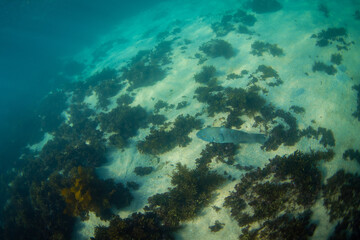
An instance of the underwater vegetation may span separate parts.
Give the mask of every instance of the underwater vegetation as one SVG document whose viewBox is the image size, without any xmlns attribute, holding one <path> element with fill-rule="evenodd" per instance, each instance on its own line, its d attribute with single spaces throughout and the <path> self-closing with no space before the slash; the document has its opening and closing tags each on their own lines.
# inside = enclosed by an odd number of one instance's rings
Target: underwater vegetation
<svg viewBox="0 0 360 240">
<path fill-rule="evenodd" d="M 315 72 L 320 71 L 324 72 L 329 75 L 335 75 L 337 72 L 336 68 L 332 65 L 326 65 L 326 64 L 322 62 L 316 61 L 312 67 L 312 71 Z"/>
<path fill-rule="evenodd" d="M 333 54 L 331 55 L 331 59 L 330 61 L 335 64 L 338 65 L 340 65 L 341 64 L 343 59 L 341 54 L 339 53 L 335 54 Z"/>
<path fill-rule="evenodd" d="M 135 166 L 134 173 L 139 176 L 144 176 L 149 174 L 154 170 L 153 167 L 136 167 Z"/>
<path fill-rule="evenodd" d="M 238 33 L 251 34 L 252 34 L 252 30 L 251 32 L 247 27 L 247 26 L 251 27 L 255 24 L 257 20 L 254 15 L 250 14 L 248 14 L 244 11 L 240 9 L 239 9 L 233 14 L 229 14 L 223 15 L 220 22 L 216 22 L 212 24 L 211 25 L 212 30 L 213 30 L 217 37 L 221 37 L 226 36 L 229 32 L 237 30 Z"/>
<path fill-rule="evenodd" d="M 191 131 L 201 129 L 202 125 L 201 121 L 192 116 L 188 115 L 187 116 L 179 115 L 175 120 L 171 129 L 167 131 L 167 127 L 166 125 L 158 129 L 152 129 L 149 135 L 145 137 L 144 141 L 139 141 L 137 145 L 138 150 L 142 153 L 151 154 L 155 155 L 158 154 L 162 154 L 171 150 L 178 146 L 183 147 L 187 146 L 191 140 L 188 135 Z"/>
<path fill-rule="evenodd" d="M 360 83 L 359 85 L 355 85 L 351 88 L 356 91 L 357 91 L 357 106 L 356 110 L 353 114 L 353 116 L 359 120 L 360 122 Z"/>
<path fill-rule="evenodd" d="M 214 224 L 215 225 L 209 226 L 209 228 L 211 231 L 212 232 L 217 232 L 223 229 L 223 226 L 226 224 L 219 222 L 217 219 Z"/>
<path fill-rule="evenodd" d="M 120 183 L 115 184 L 113 179 L 103 180 L 99 179 L 95 174 L 93 168 L 84 168 L 80 166 L 69 171 L 69 179 L 65 179 L 65 180 L 69 186 L 61 189 L 61 195 L 64 199 L 66 203 L 65 213 L 71 216 L 80 216 L 83 220 L 88 218 L 89 211 L 95 212 L 97 216 L 103 219 L 108 219 L 112 216 L 111 207 L 121 208 L 129 205 L 132 199 L 132 196 L 127 188 L 126 188 Z"/>
<path fill-rule="evenodd" d="M 209 86 L 215 86 L 216 84 L 217 79 L 215 78 L 216 72 L 216 68 L 213 66 L 203 66 L 201 72 L 195 74 L 194 77 L 195 81 L 199 83 L 205 84 Z"/>
<path fill-rule="evenodd" d="M 121 70 L 123 73 L 121 79 L 124 80 L 128 80 L 130 84 L 130 88 L 127 90 L 130 90 L 141 87 L 150 86 L 163 79 L 166 77 L 166 71 L 162 67 L 170 63 L 171 63 L 172 49 L 172 41 L 163 41 L 158 44 L 153 50 L 147 50 L 139 51 L 137 55 L 133 58 L 129 64 Z"/>
<path fill-rule="evenodd" d="M 274 0 L 251 0 L 253 1 L 248 1 L 246 4 L 247 7 L 251 8 L 254 12 L 259 14 L 275 12 L 280 10 L 281 8 L 282 10 L 282 6 L 278 1 Z"/>
<path fill-rule="evenodd" d="M 119 106 L 108 113 L 102 113 L 98 115 L 98 120 L 100 124 L 101 129 L 106 132 L 110 133 L 114 133 L 109 140 L 111 145 L 121 148 L 125 147 L 129 138 L 135 136 L 139 128 L 147 126 L 147 119 L 148 115 L 144 108 L 140 106 L 133 107 L 127 106 Z"/>
<path fill-rule="evenodd" d="M 295 221 L 295 219 L 301 219 L 305 220 L 299 212 L 310 208 L 314 203 L 321 193 L 322 185 L 321 183 L 322 177 L 321 171 L 317 168 L 321 160 L 330 161 L 334 156 L 334 152 L 330 150 L 325 152 L 316 152 L 304 153 L 297 151 L 287 156 L 277 156 L 271 160 L 263 169 L 256 169 L 249 172 L 244 175 L 236 186 L 234 190 L 225 200 L 224 206 L 231 209 L 231 214 L 238 222 L 240 227 L 247 226 L 247 230 L 242 234 L 271 234 L 293 234 L 291 224 L 292 223 L 300 228 L 295 231 L 299 232 L 314 228 L 309 234 L 313 232 L 315 226 L 309 226 L 309 219 L 305 221 Z M 274 224 L 282 219 L 291 221 L 283 223 L 290 226 Z M 272 230 L 268 232 L 266 231 L 270 223 Z M 252 223 L 259 223 L 259 226 Z M 271 239 L 277 239 L 276 237 Z"/>
<path fill-rule="evenodd" d="M 99 106 L 104 109 L 107 109 L 107 105 L 110 103 L 109 98 L 114 96 L 120 91 L 123 86 L 119 83 L 119 79 L 109 79 L 107 80 L 101 82 L 101 83 L 94 87 L 94 91 L 95 91 L 98 98 L 98 106 Z"/>
<path fill-rule="evenodd" d="M 343 154 L 342 158 L 346 160 L 356 160 L 360 165 L 360 154 L 359 150 L 349 149 L 347 149 Z"/>
<path fill-rule="evenodd" d="M 235 52 L 231 44 L 221 39 L 214 39 L 202 44 L 199 48 L 199 50 L 206 54 L 207 56 L 212 58 L 223 57 L 226 59 L 230 59 L 231 57 L 235 56 Z"/>
<path fill-rule="evenodd" d="M 329 16 L 329 14 L 330 12 L 328 8 L 325 4 L 322 3 L 318 5 L 318 10 L 323 13 L 323 14 L 327 19 Z"/>
<path fill-rule="evenodd" d="M 145 213 L 134 213 L 127 218 L 123 219 L 118 216 L 116 216 L 110 221 L 110 225 L 107 227 L 103 226 L 99 226 L 95 228 L 95 237 L 90 238 L 93 240 L 112 240 L 116 239 L 121 240 L 131 239 L 138 240 L 146 239 L 151 240 L 156 240 L 160 239 L 165 240 L 171 240 L 175 238 L 172 235 L 173 229 L 163 225 L 160 220 L 160 219 L 156 214 L 151 212 Z"/>
<path fill-rule="evenodd" d="M 271 54 L 274 58 L 275 57 L 283 56 L 284 54 L 283 50 L 276 45 L 278 44 L 272 44 L 265 42 L 256 40 L 251 46 L 252 49 L 250 53 L 255 56 L 263 56 L 264 52 L 265 53 Z"/>
<path fill-rule="evenodd" d="M 340 220 L 336 227 L 334 232 L 330 239 L 356 239 L 360 237 L 360 229 L 359 225 L 360 221 L 360 183 L 359 185 L 360 178 L 357 174 L 345 173 L 344 170 L 339 170 L 338 172 L 328 179 L 323 191 L 324 201 L 324 205 L 328 211 L 330 218 L 330 222 Z"/>
<path fill-rule="evenodd" d="M 329 28 L 311 36 L 311 38 L 315 38 L 317 39 L 316 44 L 316 46 L 323 47 L 325 47 L 334 43 L 337 43 L 336 48 L 339 50 L 349 50 L 349 46 L 350 46 L 355 43 L 353 41 L 349 42 L 344 41 L 348 36 L 347 31 L 345 28 L 341 27 L 339 28 Z"/>
<path fill-rule="evenodd" d="M 151 196 L 148 200 L 148 205 L 144 209 L 147 211 L 152 211 L 158 215 L 163 222 L 165 226 L 172 227 L 178 227 L 181 221 L 183 221 L 195 218 L 200 209 L 208 204 L 212 196 L 212 192 L 226 180 L 220 175 L 215 172 L 209 170 L 207 166 L 203 165 L 199 165 L 194 169 L 189 169 L 185 166 L 178 163 L 172 177 L 171 182 L 174 187 L 167 192 Z"/>
</svg>

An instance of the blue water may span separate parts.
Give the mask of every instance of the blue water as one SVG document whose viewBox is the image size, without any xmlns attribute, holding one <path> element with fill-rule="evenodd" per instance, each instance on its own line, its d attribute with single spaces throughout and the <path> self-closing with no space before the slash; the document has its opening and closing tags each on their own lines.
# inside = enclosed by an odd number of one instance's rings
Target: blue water
<svg viewBox="0 0 360 240">
<path fill-rule="evenodd" d="M 360 239 L 359 219 L 360 193 L 360 74 L 359 69 L 360 1 L 223 0 L 167 0 L 100 1 L 88 0 L 20 0 L 16 1 L 0 0 L 0 207 L 0 239 L 245 239 Z M 210 139 L 227 137 L 210 131 L 205 138 L 197 134 L 208 127 L 212 129 L 232 129 L 243 134 L 236 137 L 265 136 L 266 142 L 243 139 L 236 141 L 206 141 Z"/>
</svg>

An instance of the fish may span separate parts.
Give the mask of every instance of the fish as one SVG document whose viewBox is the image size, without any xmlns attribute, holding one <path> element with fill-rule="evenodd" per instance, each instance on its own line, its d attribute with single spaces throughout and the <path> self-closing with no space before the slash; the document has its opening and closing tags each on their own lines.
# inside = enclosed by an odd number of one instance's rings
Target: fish
<svg viewBox="0 0 360 240">
<path fill-rule="evenodd" d="M 238 144 L 245 143 L 249 144 L 256 143 L 264 144 L 266 141 L 266 137 L 264 134 L 252 133 L 248 133 L 244 131 L 231 129 L 223 127 L 208 127 L 203 129 L 202 129 L 196 133 L 196 136 L 201 139 L 208 142 L 217 143 L 229 143 Z"/>
</svg>

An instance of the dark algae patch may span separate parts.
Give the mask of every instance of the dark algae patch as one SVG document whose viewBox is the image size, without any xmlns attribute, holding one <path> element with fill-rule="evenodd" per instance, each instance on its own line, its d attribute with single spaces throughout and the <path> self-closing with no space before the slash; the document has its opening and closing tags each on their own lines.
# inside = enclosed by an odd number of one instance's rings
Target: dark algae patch
<svg viewBox="0 0 360 240">
<path fill-rule="evenodd" d="M 277 44 L 271 44 L 266 42 L 260 41 L 256 41 L 251 45 L 252 51 L 251 49 L 251 54 L 257 56 L 263 56 L 264 53 L 267 53 L 275 57 L 283 56 L 284 54 L 283 50 L 280 48 L 279 48 Z"/>
<path fill-rule="evenodd" d="M 221 39 L 213 39 L 203 44 L 199 47 L 199 50 L 206 54 L 207 56 L 212 58 L 223 57 L 226 59 L 230 59 L 231 57 L 235 56 L 235 52 L 231 44 Z"/>
<path fill-rule="evenodd" d="M 194 169 L 190 169 L 183 165 L 177 164 L 176 169 L 172 176 L 171 183 L 175 186 L 167 192 L 161 194 L 157 194 L 149 198 L 148 201 L 149 205 L 145 207 L 145 211 L 152 211 L 158 215 L 162 219 L 165 226 L 176 227 L 183 221 L 194 219 L 201 208 L 209 204 L 214 190 L 226 180 L 220 175 L 212 171 L 210 171 L 206 165 L 199 165 Z"/>
<path fill-rule="evenodd" d="M 167 125 L 159 129 L 152 129 L 149 135 L 145 137 L 144 141 L 139 141 L 137 145 L 138 150 L 142 153 L 151 154 L 161 154 L 170 151 L 176 147 L 184 147 L 188 145 L 191 140 L 188 136 L 190 132 L 196 129 L 200 129 L 202 125 L 201 121 L 193 117 L 188 115 L 187 116 L 179 115 L 175 120 L 171 129 L 167 131 Z"/>
<path fill-rule="evenodd" d="M 223 228 L 225 224 L 220 222 L 217 220 L 216 220 L 214 224 L 215 225 L 209 226 L 209 228 L 211 231 L 212 232 L 217 232 L 223 229 Z"/>
<path fill-rule="evenodd" d="M 250 7 L 254 12 L 259 14 L 275 12 L 281 10 L 282 8 L 282 6 L 278 1 L 274 0 L 251 0 L 253 1 L 248 1 L 246 5 Z"/>
<path fill-rule="evenodd" d="M 360 221 L 360 178 L 358 174 L 345 173 L 344 170 L 340 170 L 334 175 L 328 179 L 323 191 L 324 201 L 324 205 L 328 211 L 330 218 L 330 222 L 340 220 L 336 227 L 334 232 L 330 239 L 355 239 L 359 238 L 360 234 L 360 229 L 359 225 Z"/>
<path fill-rule="evenodd" d="M 348 50 L 350 45 L 354 44 L 354 42 L 347 42 L 346 39 L 348 37 L 347 30 L 343 27 L 335 28 L 337 27 L 332 27 L 315 34 L 314 33 L 311 37 L 317 39 L 316 44 L 316 46 L 323 47 L 325 47 L 334 43 L 336 43 L 336 46 L 338 50 Z"/>
<path fill-rule="evenodd" d="M 332 65 L 326 65 L 326 64 L 322 62 L 316 61 L 312 67 L 312 71 L 314 72 L 321 71 L 319 72 L 324 72 L 329 75 L 335 75 L 337 72 L 336 68 Z"/>
<path fill-rule="evenodd" d="M 92 237 L 91 240 L 99 240 L 130 239 L 141 239 L 156 240 L 160 239 L 165 240 L 170 240 L 175 239 L 172 234 L 173 229 L 163 225 L 158 215 L 151 212 L 147 213 L 134 213 L 127 218 L 120 218 L 119 216 L 115 216 L 110 222 L 110 224 L 108 227 L 102 226 L 97 226 L 95 229 L 95 237 Z"/>
<path fill-rule="evenodd" d="M 244 238 L 247 236 L 267 236 L 267 239 L 281 239 L 282 236 L 293 236 L 297 233 L 300 236 L 311 236 L 316 227 L 316 224 L 311 224 L 310 219 L 311 213 L 310 209 L 320 195 L 322 186 L 322 175 L 318 168 L 320 160 L 330 161 L 334 156 L 334 152 L 330 150 L 326 152 L 316 152 L 304 153 L 297 151 L 290 155 L 281 157 L 277 156 L 271 160 L 263 169 L 252 170 L 244 175 L 233 191 L 225 200 L 224 206 L 231 208 L 231 214 L 238 222 L 239 226 L 245 227 L 240 238 Z M 259 223 L 259 226 L 253 223 Z"/>
<path fill-rule="evenodd" d="M 351 88 L 357 92 L 357 105 L 356 110 L 352 115 L 360 121 L 360 83 L 359 85 L 355 85 Z"/>
</svg>

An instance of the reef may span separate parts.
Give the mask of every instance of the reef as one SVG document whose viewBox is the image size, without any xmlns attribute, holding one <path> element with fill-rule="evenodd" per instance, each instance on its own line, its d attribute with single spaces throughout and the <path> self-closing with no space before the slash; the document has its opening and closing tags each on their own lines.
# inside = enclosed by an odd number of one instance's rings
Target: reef
<svg viewBox="0 0 360 240">
<path fill-rule="evenodd" d="M 64 179 L 64 185 L 69 185 L 61 189 L 61 195 L 64 199 L 66 203 L 65 213 L 71 216 L 80 216 L 83 220 L 88 218 L 89 211 L 95 212 L 97 216 L 103 219 L 110 219 L 112 216 L 111 207 L 121 208 L 129 205 L 132 199 L 132 196 L 127 188 L 126 188 L 120 183 L 115 184 L 113 179 L 103 180 L 99 179 L 91 168 L 84 168 L 80 166 L 69 171 L 69 178 Z"/>
<path fill-rule="evenodd" d="M 214 190 L 226 180 L 221 175 L 209 170 L 206 165 L 198 166 L 194 169 L 189 169 L 185 166 L 178 163 L 172 176 L 171 183 L 175 186 L 167 192 L 151 196 L 148 200 L 149 205 L 144 208 L 147 211 L 152 211 L 158 215 L 163 222 L 165 226 L 172 227 L 178 227 L 181 221 L 183 221 L 195 218 L 201 208 L 209 204 Z"/>
<path fill-rule="evenodd" d="M 123 219 L 118 216 L 114 217 L 110 222 L 110 225 L 107 227 L 103 226 L 99 226 L 95 228 L 95 237 L 90 238 L 93 240 L 108 240 L 121 239 L 154 240 L 162 239 L 163 240 L 170 240 L 174 239 L 173 234 L 172 236 L 173 229 L 163 225 L 162 224 L 159 218 L 156 214 L 150 212 L 145 214 L 141 213 L 133 213 L 130 217 Z"/>
<path fill-rule="evenodd" d="M 351 88 L 356 91 L 357 91 L 357 106 L 356 110 L 352 115 L 360 121 L 360 83 L 359 85 L 355 85 Z"/>
<path fill-rule="evenodd" d="M 278 1 L 274 0 L 251 0 L 253 1 L 248 1 L 246 5 L 251 8 L 254 12 L 259 14 L 275 12 L 281 10 L 282 8 L 282 6 Z"/>
<path fill-rule="evenodd" d="M 321 185 L 322 177 L 321 171 L 317 168 L 320 160 L 330 161 L 334 156 L 334 152 L 330 150 L 325 152 L 316 152 L 304 153 L 297 151 L 290 155 L 281 157 L 277 156 L 271 160 L 263 169 L 258 168 L 249 172 L 244 175 L 235 187 L 235 189 L 225 200 L 224 206 L 231 208 L 231 214 L 238 222 L 241 227 L 248 226 L 240 237 L 253 236 L 274 233 L 274 237 L 269 239 L 275 239 L 282 234 L 295 234 L 291 231 L 292 225 L 300 227 L 295 232 L 301 232 L 315 227 L 309 225 L 309 218 L 305 218 L 299 213 L 311 207 L 318 198 L 321 192 L 322 184 Z M 284 221 L 284 225 L 276 224 Z M 296 221 L 301 219 L 307 221 Z"/>
<path fill-rule="evenodd" d="M 322 62 L 316 61 L 312 67 L 312 71 L 315 72 L 319 71 L 324 72 L 329 75 L 335 75 L 337 72 L 336 68 L 332 65 L 326 65 L 326 64 Z"/>
<path fill-rule="evenodd" d="M 179 115 L 175 120 L 172 127 L 169 131 L 166 125 L 159 129 L 152 129 L 149 135 L 145 137 L 144 141 L 139 141 L 137 145 L 138 150 L 142 153 L 157 155 L 158 154 L 162 154 L 171 150 L 178 146 L 183 147 L 187 146 L 191 140 L 188 136 L 190 132 L 196 129 L 200 129 L 202 125 L 201 121 L 192 116 L 186 115 L 188 116 Z"/>
<path fill-rule="evenodd" d="M 358 174 L 345 173 L 344 170 L 340 170 L 334 175 L 328 179 L 323 191 L 324 205 L 328 211 L 330 217 L 330 221 L 332 222 L 340 220 L 336 227 L 334 232 L 330 239 L 357 239 L 360 235 L 360 229 L 359 225 L 360 221 L 360 178 Z"/>
<path fill-rule="evenodd" d="M 225 59 L 229 59 L 234 56 L 235 56 L 235 52 L 231 44 L 221 39 L 213 39 L 203 44 L 199 47 L 200 52 L 201 51 L 209 57 L 214 58 L 220 57 L 224 57 Z"/>
<path fill-rule="evenodd" d="M 284 55 L 284 53 L 282 49 L 277 46 L 277 44 L 271 44 L 266 42 L 260 41 L 255 41 L 251 46 L 252 49 L 250 53 L 253 55 L 258 56 L 263 56 L 264 53 L 266 53 L 270 54 L 274 57 L 279 57 Z"/>
</svg>

